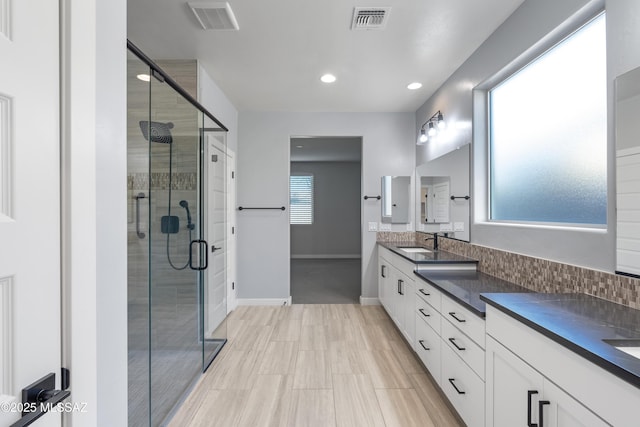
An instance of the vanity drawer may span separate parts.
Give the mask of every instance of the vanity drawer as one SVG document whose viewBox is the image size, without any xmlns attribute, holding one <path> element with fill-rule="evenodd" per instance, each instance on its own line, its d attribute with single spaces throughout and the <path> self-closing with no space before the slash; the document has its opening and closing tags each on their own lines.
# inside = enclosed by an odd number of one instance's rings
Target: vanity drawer
<svg viewBox="0 0 640 427">
<path fill-rule="evenodd" d="M 485 320 L 482 318 L 472 313 L 461 305 L 444 296 L 442 298 L 442 307 L 441 312 L 443 317 L 453 325 L 464 333 L 483 349 L 485 348 Z"/>
<path fill-rule="evenodd" d="M 419 297 L 421 299 L 431 305 L 436 311 L 441 312 L 441 301 L 442 299 L 441 292 L 421 278 L 416 281 L 416 293 Z"/>
<path fill-rule="evenodd" d="M 449 322 L 442 322 L 441 336 L 443 341 L 449 346 L 451 350 L 459 356 L 481 379 L 485 380 L 485 351 L 481 348 L 467 336 Z"/>
<path fill-rule="evenodd" d="M 420 320 L 424 323 L 428 324 L 438 335 L 441 333 L 441 317 L 439 312 L 438 312 L 432 307 L 421 299 L 416 297 L 415 306 L 415 310 L 416 320 Z"/>
<path fill-rule="evenodd" d="M 401 272 L 406 275 L 410 277 L 415 277 L 414 272 L 416 268 L 416 264 L 403 258 L 399 255 L 393 254 L 394 257 L 393 262 L 394 266 Z"/>
<path fill-rule="evenodd" d="M 441 367 L 441 387 L 446 395 L 468 427 L 484 426 L 485 414 L 485 382 L 477 376 L 453 351 L 448 345 L 442 344 Z"/>
<path fill-rule="evenodd" d="M 441 385 L 441 350 L 442 342 L 438 334 L 419 318 L 416 318 L 416 333 L 415 350 L 424 365 L 438 384 Z"/>
</svg>

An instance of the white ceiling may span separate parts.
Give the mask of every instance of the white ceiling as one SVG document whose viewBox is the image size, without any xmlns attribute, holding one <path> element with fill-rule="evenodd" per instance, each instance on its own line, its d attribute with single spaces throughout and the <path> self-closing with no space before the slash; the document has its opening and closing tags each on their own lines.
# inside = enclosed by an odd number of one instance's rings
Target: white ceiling
<svg viewBox="0 0 640 427">
<path fill-rule="evenodd" d="M 364 2 L 353 0 L 228 0 L 240 27 L 239 31 L 222 31 L 202 30 L 185 0 L 128 0 L 128 38 L 152 59 L 197 59 L 240 111 L 389 112 L 415 112 L 434 92 L 470 55 L 524 0 L 372 0 Z M 350 27 L 354 6 L 391 6 L 386 29 L 379 31 L 352 31 Z M 329 85 L 320 82 L 319 77 L 328 72 L 335 74 L 338 80 Z M 405 86 L 414 81 L 422 82 L 423 88 L 410 92 Z"/>
</svg>

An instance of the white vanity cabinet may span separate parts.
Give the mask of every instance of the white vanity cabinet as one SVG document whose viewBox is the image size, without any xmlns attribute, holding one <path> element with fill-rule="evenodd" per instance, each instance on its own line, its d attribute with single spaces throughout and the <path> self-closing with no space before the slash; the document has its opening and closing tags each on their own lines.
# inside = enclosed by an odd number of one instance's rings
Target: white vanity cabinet
<svg viewBox="0 0 640 427">
<path fill-rule="evenodd" d="M 536 425 L 540 427 L 596 427 L 609 425 L 571 396 L 555 385 L 548 379 L 506 348 L 489 336 L 487 342 L 487 380 L 486 385 L 487 399 L 487 425 L 499 427 L 499 426 Z"/>
<path fill-rule="evenodd" d="M 416 324 L 415 345 L 415 351 L 438 385 L 442 387 L 441 378 L 441 352 L 442 342 L 440 336 L 442 318 L 440 312 L 442 294 L 434 287 L 419 279 L 416 283 L 415 323 Z"/>
<path fill-rule="evenodd" d="M 379 246 L 378 251 L 378 297 L 381 305 L 386 306 L 388 305 L 387 284 L 390 279 L 390 263 L 387 259 L 388 257 L 387 250 Z"/>
<path fill-rule="evenodd" d="M 384 247 L 379 246 L 379 297 L 382 304 L 428 370 L 465 422 L 470 427 L 481 427 L 485 425 L 485 381 L 485 333 L 484 320 L 467 309 L 426 281 L 415 276 L 416 265 Z M 474 266 L 448 264 L 448 270 L 476 268 Z M 441 270 L 443 265 L 434 264 L 433 266 L 420 265 L 421 270 L 430 268 Z"/>
<path fill-rule="evenodd" d="M 486 341 L 486 426 L 502 427 L 536 425 L 540 427 L 572 427 L 627 426 L 638 425 L 637 412 L 640 402 L 640 393 L 638 389 L 511 317 L 487 305 Z"/>
<path fill-rule="evenodd" d="M 484 320 L 459 304 L 425 281 L 418 279 L 416 283 L 416 297 L 415 311 L 416 335 L 415 350 L 423 363 L 468 426 L 484 426 L 485 394 L 485 354 L 484 350 L 485 340 Z"/>
<path fill-rule="evenodd" d="M 378 288 L 380 301 L 387 312 L 412 348 L 415 349 L 415 318 L 414 314 L 415 306 L 415 280 L 412 276 L 415 265 L 394 254 L 386 248 L 378 247 L 379 267 Z"/>
</svg>

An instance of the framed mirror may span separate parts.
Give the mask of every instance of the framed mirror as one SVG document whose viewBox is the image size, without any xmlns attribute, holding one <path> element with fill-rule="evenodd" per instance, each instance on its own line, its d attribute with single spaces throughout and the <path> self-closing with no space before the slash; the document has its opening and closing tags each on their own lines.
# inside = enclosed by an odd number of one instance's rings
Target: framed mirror
<svg viewBox="0 0 640 427">
<path fill-rule="evenodd" d="M 451 237 L 466 241 L 470 241 L 470 183 L 469 179 L 470 163 L 470 145 L 467 144 L 442 156 L 420 165 L 416 168 L 415 211 L 416 218 L 420 219 L 416 224 L 416 231 L 432 232 L 446 232 Z"/>
<path fill-rule="evenodd" d="M 616 77 L 615 86 L 616 96 L 615 111 L 616 155 L 617 227 L 616 262 L 616 272 L 636 276 L 640 275 L 640 229 L 637 225 L 637 220 L 640 216 L 640 93 L 640 67 Z"/>
<path fill-rule="evenodd" d="M 381 179 L 381 200 L 382 218 L 381 222 L 385 223 L 400 224 L 405 224 L 409 222 L 411 186 L 411 176 L 383 176 Z"/>
</svg>

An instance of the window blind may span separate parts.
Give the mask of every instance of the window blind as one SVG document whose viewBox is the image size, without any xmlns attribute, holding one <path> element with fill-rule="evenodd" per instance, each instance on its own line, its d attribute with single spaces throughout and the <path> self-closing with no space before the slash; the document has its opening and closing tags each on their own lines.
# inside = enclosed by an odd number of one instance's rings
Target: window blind
<svg viewBox="0 0 640 427">
<path fill-rule="evenodd" d="M 313 224 L 313 208 L 314 190 L 313 175 L 295 175 L 290 177 L 290 224 Z"/>
</svg>

